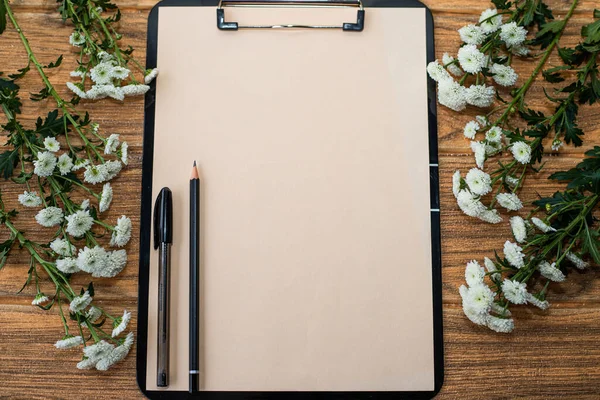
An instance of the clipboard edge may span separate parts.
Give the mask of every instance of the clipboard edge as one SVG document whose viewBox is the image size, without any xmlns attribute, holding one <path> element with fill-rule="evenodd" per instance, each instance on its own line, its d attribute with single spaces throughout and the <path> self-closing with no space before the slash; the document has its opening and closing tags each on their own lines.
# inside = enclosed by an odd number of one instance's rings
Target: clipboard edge
<svg viewBox="0 0 600 400">
<path fill-rule="evenodd" d="M 434 389 L 430 391 L 384 391 L 316 392 L 312 391 L 292 392 L 234 392 L 201 391 L 193 395 L 186 391 L 160 391 L 146 390 L 148 301 L 149 292 L 150 232 L 152 205 L 153 156 L 156 82 L 151 82 L 149 91 L 145 94 L 142 163 L 142 175 L 138 283 L 138 301 L 136 363 L 136 382 L 141 392 L 149 399 L 190 399 L 201 395 L 209 399 L 221 399 L 304 400 L 317 398 L 336 399 L 344 399 L 348 398 L 376 400 L 399 399 L 432 399 L 440 392 L 444 381 L 443 320 L 442 292 L 441 229 L 440 220 L 437 111 L 435 83 L 427 77 L 428 97 L 428 124 L 430 179 L 432 270 L 434 364 Z M 156 68 L 157 54 L 158 12 L 161 7 L 194 6 L 217 6 L 220 0 L 162 0 L 151 9 L 148 16 L 146 56 L 146 69 Z M 424 8 L 426 21 L 426 62 L 423 66 L 423 75 L 427 64 L 435 59 L 434 26 L 433 16 L 429 8 L 418 0 L 362 0 L 365 8 L 371 7 L 386 8 Z"/>
</svg>

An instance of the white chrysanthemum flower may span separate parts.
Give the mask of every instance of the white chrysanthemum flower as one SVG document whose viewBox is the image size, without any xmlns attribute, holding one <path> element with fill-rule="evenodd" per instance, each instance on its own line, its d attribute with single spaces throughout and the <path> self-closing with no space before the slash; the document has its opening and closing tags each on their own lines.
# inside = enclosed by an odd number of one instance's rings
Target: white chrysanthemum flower
<svg viewBox="0 0 600 400">
<path fill-rule="evenodd" d="M 100 371 L 106 371 L 112 366 L 125 358 L 131 349 L 122 345 L 114 349 L 103 358 L 98 361 L 96 365 L 96 369 Z"/>
<path fill-rule="evenodd" d="M 465 126 L 463 132 L 464 136 L 469 139 L 474 139 L 478 130 L 480 129 L 480 125 L 475 121 L 469 121 Z"/>
<path fill-rule="evenodd" d="M 478 195 L 485 195 L 491 191 L 491 178 L 488 174 L 483 171 L 476 168 L 472 168 L 467 174 L 465 180 L 471 192 Z"/>
<path fill-rule="evenodd" d="M 97 53 L 97 57 L 99 58 L 101 62 L 109 63 L 109 64 L 113 65 L 116 61 L 115 57 L 111 54 L 106 52 L 107 51 L 101 51 Z"/>
<path fill-rule="evenodd" d="M 484 167 L 484 163 L 487 157 L 486 158 L 487 153 L 486 152 L 486 147 L 485 143 L 477 141 L 471 141 L 470 145 L 472 150 L 474 153 L 476 164 L 478 168 L 483 169 Z"/>
<path fill-rule="evenodd" d="M 148 85 L 142 84 L 131 84 L 121 87 L 122 92 L 124 96 L 133 96 L 142 95 L 146 93 L 150 88 Z"/>
<path fill-rule="evenodd" d="M 506 240 L 503 251 L 506 259 L 509 263 L 511 265 L 519 269 L 525 265 L 524 262 L 525 255 L 521 252 L 522 248 L 516 244 Z"/>
<path fill-rule="evenodd" d="M 79 47 L 83 45 L 86 41 L 86 37 L 83 35 L 78 31 L 74 31 L 69 37 L 69 43 L 73 46 Z"/>
<path fill-rule="evenodd" d="M 473 74 L 480 73 L 486 62 L 486 58 L 484 54 L 480 52 L 478 48 L 475 45 L 469 44 L 460 48 L 458 52 L 458 58 L 460 65 L 464 71 Z"/>
<path fill-rule="evenodd" d="M 33 162 L 35 167 L 33 172 L 37 175 L 41 177 L 46 177 L 52 175 L 52 174 L 57 163 L 57 157 L 51 152 L 48 151 L 44 152 L 37 152 L 37 159 Z"/>
<path fill-rule="evenodd" d="M 527 229 L 525 225 L 525 222 L 522 217 L 518 216 L 510 217 L 510 223 L 513 235 L 514 235 L 515 239 L 518 243 L 522 243 L 526 240 L 527 236 Z"/>
<path fill-rule="evenodd" d="M 118 336 L 119 335 L 126 329 L 129 322 L 131 318 L 131 313 L 125 310 L 123 316 L 116 319 L 115 320 L 113 324 L 113 328 L 112 335 L 113 338 Z"/>
<path fill-rule="evenodd" d="M 84 309 L 91 303 L 93 299 L 88 291 L 86 290 L 83 295 L 77 296 L 72 299 L 70 305 L 69 309 L 70 307 L 71 312 L 76 313 L 83 310 Z"/>
<path fill-rule="evenodd" d="M 123 142 L 121 145 L 120 151 L 121 153 L 121 158 L 120 156 L 121 161 L 124 165 L 128 165 L 128 144 L 127 142 Z"/>
<path fill-rule="evenodd" d="M 514 143 L 511 147 L 511 151 L 514 157 L 519 163 L 524 164 L 528 164 L 531 160 L 531 155 L 532 149 L 527 143 L 520 141 Z"/>
<path fill-rule="evenodd" d="M 461 190 L 457 197 L 457 202 L 461 210 L 467 215 L 473 217 L 478 217 L 486 211 L 487 209 L 479 199 L 467 190 Z"/>
<path fill-rule="evenodd" d="M 509 187 L 514 188 L 518 185 L 519 181 L 519 179 L 513 176 L 507 175 L 505 178 L 505 182 Z"/>
<path fill-rule="evenodd" d="M 554 151 L 558 151 L 564 144 L 560 139 L 555 139 L 552 141 L 551 148 Z"/>
<path fill-rule="evenodd" d="M 489 121 L 486 115 L 479 115 L 475 117 L 476 122 L 478 123 L 483 127 L 485 127 L 489 125 Z"/>
<path fill-rule="evenodd" d="M 18 200 L 23 206 L 28 207 L 37 207 L 41 205 L 42 201 L 35 191 L 31 191 L 31 192 L 26 191 L 22 194 L 18 195 Z"/>
<path fill-rule="evenodd" d="M 108 179 L 108 172 L 105 164 L 101 164 L 97 165 L 88 165 L 85 170 L 84 175 L 84 181 L 93 184 L 102 183 Z"/>
<path fill-rule="evenodd" d="M 72 171 L 73 165 L 72 159 L 71 159 L 67 153 L 63 153 L 58 159 L 57 165 L 61 175 L 67 175 L 68 173 Z"/>
<path fill-rule="evenodd" d="M 48 302 L 49 300 L 49 299 L 45 294 L 40 292 L 41 293 L 37 293 L 34 299 L 31 304 L 34 305 L 41 305 Z"/>
<path fill-rule="evenodd" d="M 496 91 L 493 86 L 479 85 L 472 85 L 466 89 L 466 99 L 468 104 L 479 107 L 483 108 L 491 106 L 494 102 Z"/>
<path fill-rule="evenodd" d="M 488 223 L 495 224 L 502 222 L 503 220 L 496 209 L 487 209 L 479 215 L 478 216 L 479 219 L 483 221 Z"/>
<path fill-rule="evenodd" d="M 123 344 L 115 348 L 109 353 L 97 362 L 96 366 L 97 370 L 106 371 L 113 365 L 122 360 L 127 356 L 133 343 L 133 334 L 131 331 L 127 336 Z"/>
<path fill-rule="evenodd" d="M 66 258 L 58 259 L 56 261 L 56 267 L 62 272 L 66 274 L 72 274 L 80 271 L 80 270 L 77 265 L 77 260 L 71 257 L 64 257 Z"/>
<path fill-rule="evenodd" d="M 452 180 L 452 188 L 454 196 L 457 197 L 461 189 L 461 180 L 462 178 L 458 169 L 453 175 Z"/>
<path fill-rule="evenodd" d="M 502 146 L 501 143 L 491 142 L 487 142 L 485 145 L 485 152 L 488 157 L 492 156 L 498 153 L 502 150 Z"/>
<path fill-rule="evenodd" d="M 568 260 L 575 265 L 575 267 L 581 270 L 586 268 L 589 267 L 589 263 L 583 260 L 572 252 L 567 252 L 565 255 L 566 259 Z"/>
<path fill-rule="evenodd" d="M 145 84 L 149 84 L 157 77 L 159 70 L 158 72 L 158 68 L 154 68 L 154 69 L 145 71 L 147 72 L 144 78 L 144 82 Z"/>
<path fill-rule="evenodd" d="M 95 306 L 91 306 L 87 311 L 85 315 L 86 320 L 91 323 L 95 323 L 102 315 L 102 311 L 96 307 Z M 84 325 L 86 324 L 81 324 Z"/>
<path fill-rule="evenodd" d="M 79 336 L 66 335 L 63 339 L 58 341 L 54 344 L 57 349 L 67 349 L 75 347 L 83 344 L 83 337 Z"/>
<path fill-rule="evenodd" d="M 119 79 L 117 80 L 122 80 L 126 79 L 129 75 L 130 74 L 130 70 L 124 67 L 118 66 L 114 66 L 111 72 L 112 78 Z"/>
<path fill-rule="evenodd" d="M 502 139 L 503 135 L 502 129 L 501 128 L 497 126 L 492 126 L 486 133 L 486 140 L 493 143 L 500 143 Z"/>
<path fill-rule="evenodd" d="M 88 199 L 84 199 L 81 204 L 80 207 L 81 210 L 86 210 L 90 208 L 90 200 Z"/>
<path fill-rule="evenodd" d="M 66 216 L 67 223 L 66 232 L 70 234 L 75 237 L 80 237 L 90 230 L 93 224 L 94 218 L 90 214 L 89 210 L 80 210 L 70 215 Z"/>
<path fill-rule="evenodd" d="M 43 142 L 45 149 L 53 153 L 54 153 L 60 150 L 60 143 L 53 137 L 46 137 Z"/>
<path fill-rule="evenodd" d="M 494 32 L 498 30 L 502 24 L 502 15 L 498 15 L 497 10 L 495 9 L 485 9 L 482 13 L 479 19 L 480 25 L 482 29 L 485 33 L 490 33 Z"/>
<path fill-rule="evenodd" d="M 509 49 L 512 54 L 522 57 L 529 55 L 530 51 L 530 49 L 525 45 L 520 45 L 518 46 L 513 46 Z"/>
<path fill-rule="evenodd" d="M 86 98 L 93 100 L 97 100 L 109 97 L 122 101 L 124 98 L 124 93 L 120 87 L 116 87 L 111 84 L 96 84 L 91 87 L 91 89 L 86 92 Z"/>
<path fill-rule="evenodd" d="M 491 273 L 490 277 L 494 280 L 499 279 L 501 276 L 499 272 L 496 272 L 497 268 L 494 262 L 489 258 L 488 257 L 484 257 L 484 265 L 488 272 Z"/>
<path fill-rule="evenodd" d="M 502 284 L 501 288 L 505 298 L 509 301 L 514 304 L 525 304 L 527 301 L 527 296 L 528 292 L 525 283 L 505 279 Z"/>
<path fill-rule="evenodd" d="M 556 232 L 556 229 L 547 224 L 543 221 L 540 219 L 536 217 L 531 217 L 531 222 L 540 230 L 545 233 L 552 232 Z"/>
<path fill-rule="evenodd" d="M 75 248 L 68 240 L 61 238 L 57 238 L 50 243 L 50 248 L 57 254 L 63 256 L 71 256 L 75 253 Z"/>
<path fill-rule="evenodd" d="M 110 245 L 114 247 L 122 247 L 126 245 L 129 241 L 131 237 L 131 233 L 132 225 L 130 218 L 123 215 L 118 219 L 115 227 L 110 241 Z"/>
<path fill-rule="evenodd" d="M 475 286 L 479 284 L 482 284 L 485 276 L 485 272 L 484 268 L 480 266 L 478 262 L 473 260 L 466 264 L 465 275 L 466 282 L 469 287 Z"/>
<path fill-rule="evenodd" d="M 453 75 L 458 76 L 462 76 L 463 72 L 459 66 L 455 64 L 455 58 L 451 56 L 448 53 L 444 53 L 442 58 L 442 62 L 445 67 L 446 67 L 447 71 Z"/>
<path fill-rule="evenodd" d="M 106 180 L 110 180 L 117 176 L 120 171 L 121 171 L 122 167 L 122 166 L 121 162 L 114 160 L 110 160 L 105 162 L 104 166 L 105 170 L 106 168 L 107 176 Z"/>
<path fill-rule="evenodd" d="M 427 66 L 427 71 L 429 75 L 434 81 L 438 82 L 443 79 L 449 79 L 450 77 L 449 73 L 446 70 L 443 66 L 439 64 L 438 60 L 434 60 L 436 61 L 430 62 Z"/>
<path fill-rule="evenodd" d="M 79 254 L 77 260 L 77 267 L 81 270 L 90 273 L 97 273 L 97 271 L 102 271 L 106 267 L 108 258 L 107 253 L 101 246 L 96 246 L 92 248 L 85 247 L 79 250 Z"/>
<path fill-rule="evenodd" d="M 120 136 L 117 134 L 111 134 L 108 138 L 106 142 L 104 150 L 104 154 L 113 154 L 117 149 L 120 143 L 119 138 Z"/>
<path fill-rule="evenodd" d="M 98 277 L 105 277 L 110 278 L 115 276 L 119 274 L 125 267 L 127 263 L 127 254 L 125 250 L 116 250 L 111 252 L 107 252 L 106 264 L 104 268 L 100 270 L 95 271 L 91 276 Z"/>
<path fill-rule="evenodd" d="M 438 99 L 439 103 L 457 112 L 465 109 L 467 104 L 466 95 L 466 88 L 451 78 L 440 80 L 438 84 Z"/>
<path fill-rule="evenodd" d="M 102 340 L 92 345 L 84 347 L 83 352 L 85 357 L 89 360 L 95 364 L 103 358 L 110 354 L 110 352 L 114 349 L 114 345 L 111 344 L 103 340 Z"/>
<path fill-rule="evenodd" d="M 509 317 L 513 314 L 508 309 L 503 306 L 501 306 L 498 304 L 494 302 L 491 307 L 491 311 L 503 317 Z"/>
<path fill-rule="evenodd" d="M 77 368 L 83 370 L 87 370 L 92 368 L 96 365 L 97 361 L 93 361 L 89 359 L 85 358 L 83 360 L 76 364 Z"/>
<path fill-rule="evenodd" d="M 526 301 L 531 304 L 543 310 L 545 310 L 549 308 L 550 304 L 546 301 L 542 301 L 530 293 L 526 292 Z"/>
<path fill-rule="evenodd" d="M 86 73 L 86 71 L 81 69 L 80 70 L 79 67 L 73 71 L 70 72 L 70 76 L 73 77 L 84 77 Z M 67 84 L 68 85 L 69 81 Z"/>
<path fill-rule="evenodd" d="M 86 167 L 89 164 L 89 160 L 87 159 L 77 159 L 74 163 L 73 168 L 72 166 L 72 171 L 77 171 L 81 169 Z"/>
<path fill-rule="evenodd" d="M 514 22 L 510 22 L 501 26 L 500 38 L 506 43 L 507 47 L 519 46 L 525 41 L 527 33 L 526 29 L 518 25 Z"/>
<path fill-rule="evenodd" d="M 463 285 L 459 288 L 459 292 L 462 298 L 463 311 L 468 318 L 473 322 L 480 325 L 485 325 L 486 319 L 490 312 L 494 297 L 494 294 L 488 286 L 484 284 L 479 284 L 468 288 Z"/>
<path fill-rule="evenodd" d="M 489 315 L 486 320 L 486 326 L 492 330 L 499 333 L 511 333 L 514 329 L 514 320 L 511 318 L 501 318 Z"/>
<path fill-rule="evenodd" d="M 547 261 L 543 261 L 538 265 L 538 269 L 543 277 L 555 282 L 562 282 L 567 278 L 564 274 L 560 269 L 556 267 L 556 263 L 551 264 Z"/>
<path fill-rule="evenodd" d="M 470 45 L 479 45 L 486 39 L 486 35 L 482 28 L 472 24 L 463 27 L 458 30 L 461 40 L 466 43 Z"/>
<path fill-rule="evenodd" d="M 63 213 L 62 209 L 53 206 L 49 206 L 39 211 L 35 218 L 37 222 L 41 225 L 45 227 L 50 227 L 58 225 L 63 221 Z"/>
<path fill-rule="evenodd" d="M 495 197 L 500 205 L 510 211 L 517 211 L 521 209 L 523 205 L 521 201 L 516 194 L 512 193 L 500 193 Z"/>
<path fill-rule="evenodd" d="M 112 83 L 114 65 L 108 62 L 99 62 L 95 67 L 90 70 L 90 77 L 94 83 L 100 85 L 104 85 Z"/>
<path fill-rule="evenodd" d="M 498 64 L 493 64 L 489 71 L 494 74 L 493 78 L 495 82 L 502 86 L 507 87 L 513 86 L 516 82 L 518 78 L 518 74 L 514 70 L 512 67 L 504 65 Z"/>
<path fill-rule="evenodd" d="M 71 82 L 66 82 L 66 85 L 74 94 L 83 99 L 87 99 L 87 95 L 86 93 L 78 84 Z"/>
<path fill-rule="evenodd" d="M 113 191 L 111 186 L 110 183 L 105 183 L 102 191 L 99 203 L 99 208 L 100 212 L 104 212 L 105 211 L 109 208 L 113 198 Z"/>
</svg>

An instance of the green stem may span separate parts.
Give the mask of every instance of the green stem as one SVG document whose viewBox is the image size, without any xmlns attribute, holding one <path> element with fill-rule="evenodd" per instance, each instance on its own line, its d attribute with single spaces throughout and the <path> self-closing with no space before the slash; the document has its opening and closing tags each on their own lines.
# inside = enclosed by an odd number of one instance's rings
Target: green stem
<svg viewBox="0 0 600 400">
<path fill-rule="evenodd" d="M 566 27 L 568 20 L 571 18 L 579 0 L 573 0 L 570 8 L 563 21 L 563 24 L 560 30 L 556 34 L 554 38 L 546 50 L 542 58 L 539 62 L 527 81 L 524 84 L 518 91 L 511 102 L 507 105 L 506 109 L 499 119 L 493 125 L 498 125 L 504 123 L 507 118 L 514 110 L 514 106 L 522 100 L 532 84 L 535 80 L 541 71 L 561 37 Z"/>
</svg>

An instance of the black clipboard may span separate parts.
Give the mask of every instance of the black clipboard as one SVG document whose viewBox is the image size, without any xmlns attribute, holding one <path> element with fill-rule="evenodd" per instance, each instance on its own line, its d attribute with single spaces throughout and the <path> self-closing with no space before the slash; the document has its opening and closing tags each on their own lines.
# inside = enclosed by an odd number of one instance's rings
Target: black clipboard
<svg viewBox="0 0 600 400">
<path fill-rule="evenodd" d="M 426 399 L 434 397 L 442 387 L 444 375 L 442 318 L 441 238 L 440 233 L 439 192 L 439 183 L 436 100 L 434 83 L 428 79 L 428 123 L 429 145 L 432 264 L 434 368 L 434 390 L 413 392 L 380 391 L 366 392 L 312 392 L 308 391 L 290 392 L 273 392 L 201 391 L 192 395 L 186 391 L 154 391 L 146 389 L 147 349 L 148 341 L 149 268 L 151 253 L 152 193 L 155 105 L 156 87 L 154 81 L 145 98 L 144 133 L 143 148 L 140 238 L 139 291 L 136 369 L 137 381 L 141 391 L 150 399 L 184 399 L 198 397 L 210 399 L 264 399 L 268 400 L 291 399 L 389 399 L 395 398 Z M 222 9 L 219 0 L 163 0 L 152 9 L 149 15 L 147 37 L 147 68 L 155 68 L 157 63 L 158 29 L 158 10 L 163 7 L 195 6 Z M 431 12 L 420 2 L 413 0 L 366 0 L 361 4 L 367 9 L 372 7 L 391 8 L 426 8 L 426 45 L 427 63 L 435 59 L 434 47 L 433 18 Z M 217 11 L 216 28 L 227 29 L 227 23 L 222 12 Z M 355 27 L 365 22 L 365 15 L 358 13 L 356 24 L 348 30 L 361 31 Z M 425 72 L 426 62 L 422 68 Z"/>
</svg>

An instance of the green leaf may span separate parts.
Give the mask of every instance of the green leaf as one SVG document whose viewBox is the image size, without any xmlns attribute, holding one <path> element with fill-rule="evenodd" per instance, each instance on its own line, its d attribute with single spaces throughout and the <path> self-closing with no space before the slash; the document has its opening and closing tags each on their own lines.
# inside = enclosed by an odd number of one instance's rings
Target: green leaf
<svg viewBox="0 0 600 400">
<path fill-rule="evenodd" d="M 1 34 L 5 31 L 7 24 L 7 11 L 5 5 L 3 1 L 0 1 L 0 34 Z"/>
<path fill-rule="evenodd" d="M 93 296 L 94 298 L 94 289 L 93 282 L 90 282 L 88 286 L 87 290 L 92 298 Z"/>
<path fill-rule="evenodd" d="M 565 22 L 564 20 L 556 20 L 558 21 L 554 21 L 548 22 L 542 26 L 542 28 L 537 32 L 536 37 L 540 37 L 545 35 L 548 33 L 553 33 L 555 34 L 560 32 L 564 26 Z"/>
<path fill-rule="evenodd" d="M 61 64 L 63 59 L 63 55 L 60 55 L 56 61 L 52 62 L 45 66 L 43 67 L 48 69 L 55 68 L 59 67 Z"/>
<path fill-rule="evenodd" d="M 492 0 L 492 2 L 496 7 L 497 9 L 502 10 L 506 10 L 510 8 L 512 4 L 510 1 L 504 0 Z"/>
<path fill-rule="evenodd" d="M 0 153 L 0 173 L 5 179 L 9 179 L 13 174 L 14 169 L 19 161 L 18 154 L 18 149 L 13 149 Z"/>
<path fill-rule="evenodd" d="M 14 83 L 14 81 L 2 78 L 0 78 L 0 90 L 5 89 L 9 90 L 7 91 L 12 91 L 20 89 L 18 85 Z"/>
<path fill-rule="evenodd" d="M 49 112 L 44 120 L 40 117 L 37 118 L 35 131 L 39 134 L 44 137 L 52 136 L 56 136 L 60 133 L 64 132 L 65 126 L 69 127 L 71 125 L 70 121 L 63 116 L 58 117 L 58 110 L 56 109 Z"/>
<path fill-rule="evenodd" d="M 600 256 L 599 243 L 600 245 L 599 237 L 600 235 L 598 231 L 591 230 L 588 225 L 587 221 L 583 220 L 585 221 L 584 240 L 582 244 L 582 253 L 584 254 L 589 253 L 592 258 L 596 264 L 600 264 Z"/>
<path fill-rule="evenodd" d="M 46 99 L 50 94 L 48 87 L 44 87 L 44 88 L 40 90 L 40 92 L 32 94 L 30 94 L 30 99 L 33 101 L 40 101 Z"/>
<path fill-rule="evenodd" d="M 29 284 L 31 282 L 33 269 L 35 267 L 31 266 L 28 271 L 28 277 L 21 289 L 15 293 L 17 294 L 21 293 Z"/>
<path fill-rule="evenodd" d="M 21 78 L 25 76 L 25 75 L 30 69 L 30 64 L 28 61 L 28 64 L 24 67 L 18 70 L 18 73 L 8 75 L 9 78 L 13 80 L 16 80 Z"/>
</svg>

